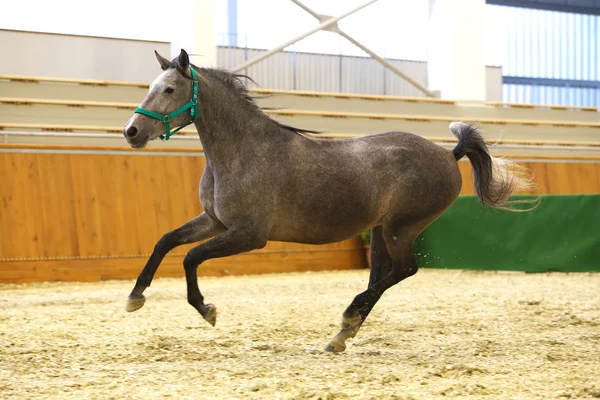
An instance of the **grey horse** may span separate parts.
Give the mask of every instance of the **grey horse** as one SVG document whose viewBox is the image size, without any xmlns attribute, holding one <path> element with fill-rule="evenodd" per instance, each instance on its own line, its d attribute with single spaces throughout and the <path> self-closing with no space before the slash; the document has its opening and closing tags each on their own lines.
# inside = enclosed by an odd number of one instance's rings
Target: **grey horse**
<svg viewBox="0 0 600 400">
<path fill-rule="evenodd" d="M 282 124 L 264 113 L 249 94 L 239 75 L 217 69 L 200 68 L 190 64 L 188 54 L 182 49 L 179 56 L 170 61 L 155 53 L 163 71 L 152 83 L 140 107 L 123 128 L 123 133 L 130 146 L 138 148 L 170 131 L 169 126 L 195 125 L 206 155 L 206 167 L 200 181 L 200 200 L 204 211 L 180 227 L 163 235 L 157 242 L 128 299 L 126 311 L 134 311 L 145 305 L 144 293 L 165 255 L 177 246 L 209 239 L 188 252 L 183 262 L 186 277 L 188 302 L 213 326 L 216 321 L 216 307 L 204 300 L 197 283 L 197 267 L 208 259 L 224 257 L 263 248 L 269 240 L 310 244 L 325 244 L 353 238 L 370 228 L 372 265 L 367 289 L 356 296 L 344 312 L 340 332 L 326 345 L 326 350 L 337 352 L 345 350 L 347 339 L 354 337 L 376 303 L 387 289 L 418 272 L 413 246 L 418 235 L 452 205 L 461 190 L 462 181 L 457 162 L 466 155 L 472 163 L 476 193 L 485 206 L 514 210 L 511 195 L 532 185 L 532 181 L 522 168 L 510 161 L 492 157 L 483 138 L 474 125 L 457 122 L 450 123 L 450 130 L 459 140 L 451 152 L 422 137 L 407 132 L 388 132 L 344 140 L 319 139 L 309 131 Z"/>
</svg>

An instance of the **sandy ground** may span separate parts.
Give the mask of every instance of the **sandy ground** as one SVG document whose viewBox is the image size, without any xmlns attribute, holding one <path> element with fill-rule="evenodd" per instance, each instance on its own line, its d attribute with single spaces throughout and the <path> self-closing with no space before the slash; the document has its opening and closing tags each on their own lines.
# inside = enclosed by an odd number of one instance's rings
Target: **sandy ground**
<svg viewBox="0 0 600 400">
<path fill-rule="evenodd" d="M 386 292 L 355 339 L 349 341 L 345 354 L 330 354 L 322 349 L 338 330 L 341 314 L 354 295 L 366 286 L 368 271 L 358 271 L 199 279 L 207 301 L 216 303 L 219 311 L 216 328 L 209 326 L 185 300 L 185 279 L 158 279 L 147 291 L 146 307 L 132 314 L 124 312 L 125 300 L 133 282 L 126 281 L 86 284 L 0 285 L 0 398 L 5 399 L 124 399 L 143 398 L 247 399 L 493 399 L 600 398 L 600 274 L 537 274 L 425 270 Z"/>
</svg>

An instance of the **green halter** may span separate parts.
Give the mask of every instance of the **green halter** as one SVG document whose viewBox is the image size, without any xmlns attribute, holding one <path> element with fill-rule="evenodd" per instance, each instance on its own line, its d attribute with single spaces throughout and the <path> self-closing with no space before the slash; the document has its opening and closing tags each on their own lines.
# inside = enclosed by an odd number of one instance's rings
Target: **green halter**
<svg viewBox="0 0 600 400">
<path fill-rule="evenodd" d="M 185 127 L 193 123 L 197 119 L 198 113 L 198 84 L 197 75 L 194 69 L 190 66 L 191 75 L 192 75 L 193 88 L 192 99 L 182 106 L 178 108 L 169 114 L 166 115 L 162 115 L 139 107 L 135 109 L 134 113 L 139 113 L 164 122 L 166 135 L 160 135 L 161 140 L 165 141 Z M 189 109 L 191 121 L 172 131 L 170 129 L 170 123 L 171 119 L 186 111 L 188 109 Z"/>
</svg>

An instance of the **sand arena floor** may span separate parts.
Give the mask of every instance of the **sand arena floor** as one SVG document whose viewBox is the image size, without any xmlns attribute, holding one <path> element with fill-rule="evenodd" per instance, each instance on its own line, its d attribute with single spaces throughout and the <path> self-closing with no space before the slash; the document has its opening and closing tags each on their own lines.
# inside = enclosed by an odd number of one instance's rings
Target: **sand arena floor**
<svg viewBox="0 0 600 400">
<path fill-rule="evenodd" d="M 199 279 L 207 301 L 216 303 L 219 311 L 216 328 L 211 327 L 185 302 L 185 279 L 159 279 L 148 289 L 146 307 L 130 315 L 123 310 L 132 281 L 118 281 L 88 284 L 0 285 L 0 399 L 127 399 L 168 398 L 213 399 L 525 399 L 600 398 L 600 274 L 538 274 L 422 270 L 384 295 L 355 339 L 349 341 L 345 354 L 324 353 L 323 347 L 338 330 L 341 314 L 354 295 L 365 287 L 369 271 L 358 271 Z"/>
</svg>

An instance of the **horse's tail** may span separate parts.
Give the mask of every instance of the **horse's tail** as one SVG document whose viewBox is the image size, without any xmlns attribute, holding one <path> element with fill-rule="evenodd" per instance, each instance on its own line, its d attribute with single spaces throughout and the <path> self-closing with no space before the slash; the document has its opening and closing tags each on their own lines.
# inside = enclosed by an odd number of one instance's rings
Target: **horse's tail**
<svg viewBox="0 0 600 400">
<path fill-rule="evenodd" d="M 492 207 L 512 211 L 528 211 L 536 207 L 540 199 L 516 200 L 510 200 L 511 195 L 516 192 L 530 190 L 535 187 L 533 179 L 524 168 L 507 159 L 492 157 L 484 139 L 473 123 L 469 124 L 454 121 L 450 124 L 449 129 L 458 139 L 458 145 L 452 150 L 457 161 L 466 155 L 471 162 L 473 168 L 474 184 L 477 195 L 483 204 Z M 537 203 L 532 207 L 525 209 L 513 207 L 515 203 Z"/>
</svg>

